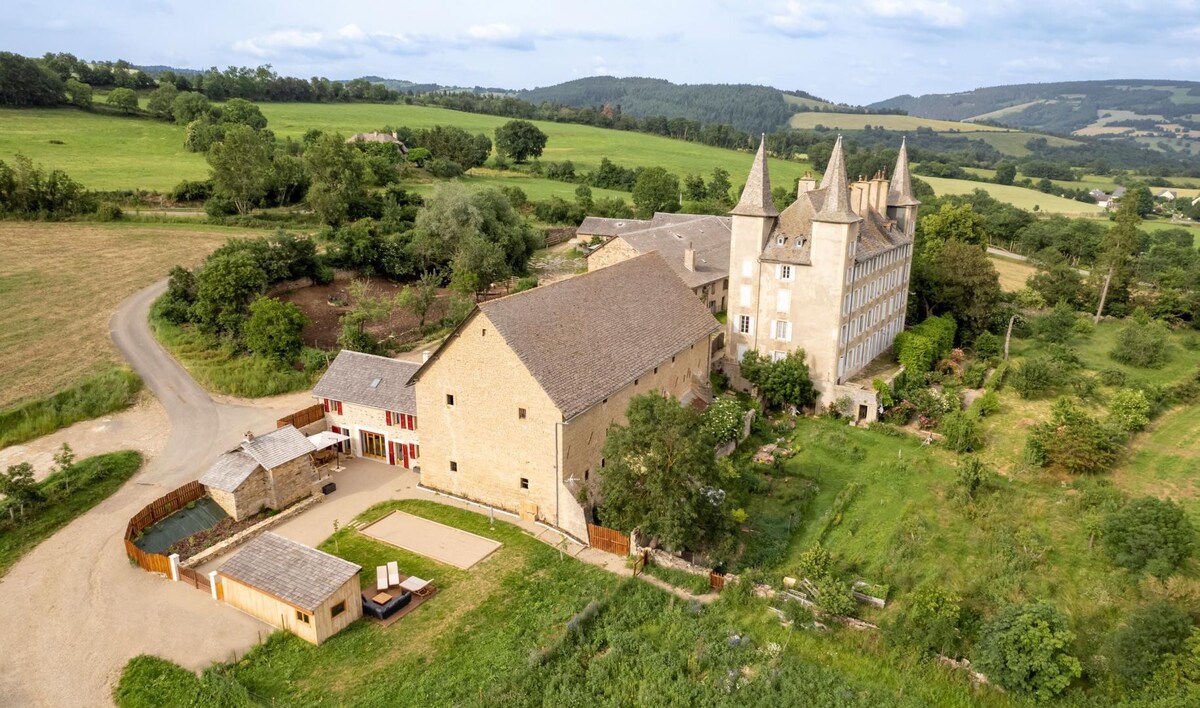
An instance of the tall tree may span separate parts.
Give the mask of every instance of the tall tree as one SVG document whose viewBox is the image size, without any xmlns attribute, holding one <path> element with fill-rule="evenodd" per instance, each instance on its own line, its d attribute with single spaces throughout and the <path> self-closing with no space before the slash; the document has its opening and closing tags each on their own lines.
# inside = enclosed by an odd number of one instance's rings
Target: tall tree
<svg viewBox="0 0 1200 708">
<path fill-rule="evenodd" d="M 636 529 L 674 549 L 694 547 L 720 531 L 720 508 L 725 495 L 720 489 L 712 439 L 703 432 L 700 413 L 658 392 L 631 399 L 627 415 L 627 425 L 611 427 L 604 445 L 605 468 L 601 477 L 602 518 L 605 524 L 626 531 Z"/>
<path fill-rule="evenodd" d="M 131 88 L 116 88 L 109 93 L 106 99 L 106 103 L 120 111 L 126 113 L 134 113 L 138 111 L 138 96 Z"/>
<path fill-rule="evenodd" d="M 547 143 L 547 135 L 531 122 L 523 120 L 511 120 L 495 130 L 495 146 L 498 153 L 509 156 L 517 163 L 524 163 L 531 157 L 540 157 Z"/>
<path fill-rule="evenodd" d="M 272 148 L 270 136 L 245 125 L 236 124 L 228 126 L 223 140 L 212 145 L 206 156 L 211 169 L 210 174 L 215 190 L 229 198 L 239 213 L 246 214 L 266 192 L 272 180 Z"/>
<path fill-rule="evenodd" d="M 1104 274 L 1100 287 L 1099 303 L 1093 322 L 1098 323 L 1102 315 L 1114 282 L 1123 289 L 1127 287 L 1132 271 L 1133 258 L 1138 242 L 1138 226 L 1141 222 L 1137 199 L 1131 198 L 1121 199 L 1115 218 L 1115 225 L 1109 229 L 1102 239 L 1095 272 Z"/>
<path fill-rule="evenodd" d="M 304 152 L 304 165 L 311 182 L 307 195 L 307 202 L 323 223 L 336 227 L 350 218 L 353 206 L 365 200 L 364 167 L 361 153 L 345 141 L 341 134 L 325 134 L 318 136 Z"/>
<path fill-rule="evenodd" d="M 438 281 L 437 276 L 431 273 L 424 273 L 416 283 L 405 287 L 399 295 L 399 306 L 410 312 L 419 319 L 419 328 L 424 329 L 429 311 L 436 300 Z"/>
<path fill-rule="evenodd" d="M 680 186 L 678 178 L 661 167 L 656 166 L 644 169 L 636 180 L 631 194 L 640 217 L 648 218 L 656 212 L 673 213 L 679 211 Z"/>
</svg>

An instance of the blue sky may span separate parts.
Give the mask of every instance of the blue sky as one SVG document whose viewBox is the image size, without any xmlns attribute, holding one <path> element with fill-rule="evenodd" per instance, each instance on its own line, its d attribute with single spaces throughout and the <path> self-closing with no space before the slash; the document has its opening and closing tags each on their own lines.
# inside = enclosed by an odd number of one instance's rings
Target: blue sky
<svg viewBox="0 0 1200 708">
<path fill-rule="evenodd" d="M 986 0 L 733 0 L 565 2 L 519 2 L 463 0 L 448 2 L 292 0 L 286 3 L 177 0 L 0 0 L 0 49 L 31 55 L 64 50 L 86 59 L 126 59 L 135 63 L 190 67 L 272 64 L 280 74 L 348 78 L 369 74 L 424 82 L 527 88 L 593 75 L 650 76 L 680 82 L 762 83 L 785 89 L 801 89 L 836 102 L 867 103 L 896 95 L 956 91 L 996 84 L 1110 78 L 1200 79 L 1200 0 Z"/>
</svg>

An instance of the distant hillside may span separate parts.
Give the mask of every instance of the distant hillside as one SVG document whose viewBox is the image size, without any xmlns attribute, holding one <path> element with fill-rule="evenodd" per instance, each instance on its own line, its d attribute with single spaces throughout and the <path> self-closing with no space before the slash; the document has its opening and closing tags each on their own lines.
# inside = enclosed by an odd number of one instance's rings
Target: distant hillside
<svg viewBox="0 0 1200 708">
<path fill-rule="evenodd" d="M 751 132 L 771 132 L 784 126 L 795 110 L 779 90 L 771 87 L 745 84 L 676 84 L 660 79 L 601 76 L 580 79 L 552 86 L 516 92 L 515 96 L 534 103 L 547 102 L 579 107 L 588 106 L 599 108 L 605 106 L 637 117 L 664 116 L 671 118 L 681 117 L 702 122 L 727 124 Z"/>
<path fill-rule="evenodd" d="M 432 83 L 418 83 L 406 80 L 390 79 L 372 75 L 360 77 L 374 84 L 380 84 L 389 89 L 417 94 L 422 93 L 444 91 L 467 92 L 485 94 L 503 94 L 512 93 L 510 89 L 477 86 L 473 87 L 465 87 L 449 86 Z"/>
<path fill-rule="evenodd" d="M 901 109 L 914 116 L 959 121 L 986 121 L 1025 129 L 1135 142 L 1156 150 L 1188 157 L 1200 156 L 1200 82 L 1168 80 L 1108 80 L 999 86 L 952 94 L 902 95 L 874 104 L 870 108 Z"/>
</svg>

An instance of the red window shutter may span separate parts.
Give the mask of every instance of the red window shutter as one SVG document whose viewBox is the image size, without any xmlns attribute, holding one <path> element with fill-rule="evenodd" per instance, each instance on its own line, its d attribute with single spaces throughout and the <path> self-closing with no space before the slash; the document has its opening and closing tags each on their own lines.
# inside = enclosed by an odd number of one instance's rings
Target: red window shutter
<svg viewBox="0 0 1200 708">
<path fill-rule="evenodd" d="M 395 465 L 395 443 L 388 444 L 388 459 L 390 465 Z"/>
<path fill-rule="evenodd" d="M 337 412 L 340 416 L 342 413 L 342 402 L 337 400 L 336 405 Z"/>
<path fill-rule="evenodd" d="M 405 428 L 411 430 L 412 428 L 412 416 L 407 414 L 404 415 L 405 424 Z"/>
<path fill-rule="evenodd" d="M 402 413 L 396 413 L 397 425 L 403 429 L 407 429 L 407 416 Z"/>
<path fill-rule="evenodd" d="M 330 403 L 329 399 L 322 399 L 324 411 L 329 413 L 330 409 Z"/>
<path fill-rule="evenodd" d="M 389 427 L 393 424 L 392 413 L 391 411 L 385 411 L 386 417 L 386 423 Z"/>
<path fill-rule="evenodd" d="M 403 467 L 407 469 L 410 465 L 409 464 L 409 456 L 408 452 L 407 445 L 402 444 L 398 444 L 402 457 Z"/>
</svg>

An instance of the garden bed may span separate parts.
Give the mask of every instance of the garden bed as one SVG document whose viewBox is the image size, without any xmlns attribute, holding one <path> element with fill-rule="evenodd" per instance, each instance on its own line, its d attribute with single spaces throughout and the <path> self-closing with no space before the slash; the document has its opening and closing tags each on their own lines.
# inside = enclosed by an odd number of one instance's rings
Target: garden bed
<svg viewBox="0 0 1200 708">
<path fill-rule="evenodd" d="M 178 554 L 183 561 L 223 541 L 275 514 L 272 510 L 265 510 L 236 522 L 226 515 L 213 525 L 205 529 L 197 531 L 171 544 L 167 549 L 167 554 Z M 212 501 L 207 499 L 201 501 Z"/>
</svg>

